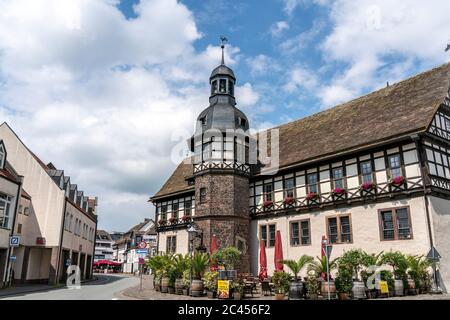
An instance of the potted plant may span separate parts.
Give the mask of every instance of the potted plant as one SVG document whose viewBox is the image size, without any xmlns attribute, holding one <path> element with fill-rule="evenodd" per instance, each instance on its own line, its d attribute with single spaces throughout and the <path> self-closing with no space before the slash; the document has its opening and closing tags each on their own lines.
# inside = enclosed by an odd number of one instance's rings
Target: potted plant
<svg viewBox="0 0 450 320">
<path fill-rule="evenodd" d="M 372 182 L 366 182 L 361 184 L 360 189 L 364 191 L 369 191 L 375 188 L 375 184 Z"/>
<path fill-rule="evenodd" d="M 190 290 L 192 296 L 202 296 L 204 288 L 203 286 L 203 282 L 201 279 L 206 269 L 209 265 L 210 258 L 207 253 L 202 253 L 198 252 L 194 254 L 191 262 L 191 266 L 193 271 L 193 275 L 192 286 Z"/>
<path fill-rule="evenodd" d="M 273 201 L 271 200 L 265 200 L 263 203 L 263 207 L 267 208 L 273 205 Z"/>
<path fill-rule="evenodd" d="M 406 257 L 408 265 L 408 270 L 407 272 L 409 276 L 414 282 L 415 294 L 418 294 L 425 291 L 425 284 L 428 277 L 428 270 L 431 265 L 429 261 L 422 255 L 409 255 Z"/>
<path fill-rule="evenodd" d="M 294 198 L 292 197 L 287 197 L 289 196 L 285 197 L 283 202 L 287 205 L 292 204 L 294 202 Z"/>
<path fill-rule="evenodd" d="M 243 296 L 244 288 L 244 284 L 242 280 L 243 279 L 237 279 L 233 281 L 232 281 L 230 285 L 230 289 L 232 290 L 233 298 L 235 300 L 241 300 Z"/>
<path fill-rule="evenodd" d="M 169 219 L 169 223 L 171 224 L 175 224 L 177 221 L 178 220 L 173 217 L 172 217 L 170 218 Z"/>
<path fill-rule="evenodd" d="M 181 220 L 184 222 L 189 222 L 191 219 L 191 217 L 187 215 L 183 215 L 185 216 L 182 216 Z"/>
<path fill-rule="evenodd" d="M 336 187 L 338 188 L 334 188 L 332 191 L 332 194 L 335 196 L 340 196 L 345 194 L 346 192 L 347 191 L 343 188 Z"/>
<path fill-rule="evenodd" d="M 352 290 L 354 300 L 355 299 L 362 299 L 366 298 L 365 283 L 359 280 L 360 269 L 362 269 L 365 257 L 365 253 L 360 249 L 353 249 L 345 252 L 338 260 L 338 269 L 345 268 L 349 268 L 353 278 L 354 278 Z"/>
<path fill-rule="evenodd" d="M 287 273 L 283 271 L 275 271 L 272 278 L 272 281 L 274 285 L 275 293 L 275 300 L 284 300 L 285 296 L 289 289 L 289 283 L 291 279 L 291 276 Z"/>
<path fill-rule="evenodd" d="M 209 271 L 205 272 L 202 279 L 203 281 L 204 287 L 207 291 L 207 296 L 210 300 L 216 297 L 217 289 L 217 284 L 218 272 L 216 271 Z"/>
<path fill-rule="evenodd" d="M 362 261 L 362 265 L 367 269 L 361 271 L 360 274 L 365 286 L 367 289 L 366 293 L 368 298 L 376 298 L 377 294 L 377 290 L 375 287 L 375 283 L 372 283 L 368 284 L 367 282 L 370 276 L 372 276 L 374 272 L 371 268 L 373 268 L 373 266 L 377 266 L 381 265 L 380 258 L 383 253 L 384 252 L 381 252 L 377 254 L 369 254 L 363 251 Z"/>
<path fill-rule="evenodd" d="M 320 287 L 320 284 L 316 273 L 312 271 L 309 271 L 307 276 L 305 280 L 306 294 L 307 298 L 311 300 L 317 300 Z"/>
<path fill-rule="evenodd" d="M 156 291 L 160 291 L 161 281 L 162 275 L 162 271 L 165 266 L 165 264 L 164 257 L 160 255 L 155 255 L 157 256 L 150 257 L 146 262 L 147 267 L 150 268 L 151 273 L 153 276 L 153 286 L 155 290 Z"/>
<path fill-rule="evenodd" d="M 339 267 L 337 275 L 335 279 L 335 284 L 337 293 L 340 300 L 349 300 L 349 295 L 351 294 L 353 286 L 352 275 L 353 271 L 351 266 L 347 265 L 342 265 L 342 263 Z"/>
<path fill-rule="evenodd" d="M 397 251 L 392 251 L 383 253 L 380 259 L 380 263 L 390 265 L 393 269 L 393 274 L 395 278 L 394 284 L 395 290 L 395 295 L 404 295 L 405 287 L 406 289 L 408 285 L 407 278 L 407 274 L 406 272 L 408 267 L 408 263 L 406 257 L 401 252 Z"/>
<path fill-rule="evenodd" d="M 189 258 L 187 254 L 184 257 L 182 254 L 178 254 L 173 257 L 173 275 L 175 278 L 175 293 L 180 295 L 183 294 L 183 288 L 184 286 L 182 277 L 185 270 L 189 269 Z"/>
<path fill-rule="evenodd" d="M 160 226 L 164 226 L 166 224 L 166 220 L 160 219 L 158 222 L 158 223 Z"/>
<path fill-rule="evenodd" d="M 314 271 L 318 275 L 320 275 L 321 287 L 320 291 L 322 296 L 327 297 L 329 292 L 331 297 L 335 297 L 336 291 L 334 281 L 331 276 L 331 272 L 336 269 L 336 259 L 330 260 L 328 268 L 329 273 L 327 273 L 327 256 L 319 257 L 317 256 L 315 260 L 311 262 L 308 266 L 308 271 Z M 329 278 L 329 284 L 327 283 Z"/>
<path fill-rule="evenodd" d="M 236 264 L 239 262 L 242 253 L 236 248 L 231 246 L 225 248 L 217 250 L 213 253 L 211 260 L 214 261 L 214 264 L 224 266 L 227 271 L 228 279 L 235 279 L 237 276 L 237 272 L 235 269 Z"/>
<path fill-rule="evenodd" d="M 190 270 L 188 269 L 183 272 L 182 280 L 183 282 L 183 290 L 182 288 L 183 295 L 187 296 L 189 295 L 190 279 Z"/>
<path fill-rule="evenodd" d="M 297 300 L 301 299 L 304 295 L 304 286 L 300 279 L 298 275 L 304 267 L 313 261 L 314 259 L 313 257 L 306 255 L 302 255 L 297 261 L 293 260 L 283 260 L 280 262 L 284 264 L 294 273 L 294 280 L 290 282 L 289 291 L 289 299 L 293 300 Z"/>
</svg>

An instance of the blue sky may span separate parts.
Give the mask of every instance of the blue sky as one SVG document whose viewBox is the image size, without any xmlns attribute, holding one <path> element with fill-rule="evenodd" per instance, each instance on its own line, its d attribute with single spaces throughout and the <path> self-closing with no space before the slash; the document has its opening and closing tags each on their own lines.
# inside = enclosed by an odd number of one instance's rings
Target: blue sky
<svg viewBox="0 0 450 320">
<path fill-rule="evenodd" d="M 239 108 L 248 115 L 252 129 L 264 129 L 326 109 L 385 86 L 449 61 L 450 52 L 443 52 L 450 37 L 448 18 L 450 1 L 446 0 L 358 0 L 263 0 L 257 1 L 195 0 L 26 0 L 0 1 L 0 122 L 6 121 L 29 147 L 45 162 L 51 162 L 64 171 L 86 194 L 99 197 L 99 227 L 111 230 L 125 230 L 144 218 L 153 216 L 154 208 L 147 201 L 164 183 L 186 152 L 185 139 L 192 134 L 197 115 L 207 106 L 209 93 L 208 80 L 210 72 L 220 61 L 219 35 L 227 35 L 226 63 L 233 68 L 237 77 L 236 97 Z"/>
</svg>

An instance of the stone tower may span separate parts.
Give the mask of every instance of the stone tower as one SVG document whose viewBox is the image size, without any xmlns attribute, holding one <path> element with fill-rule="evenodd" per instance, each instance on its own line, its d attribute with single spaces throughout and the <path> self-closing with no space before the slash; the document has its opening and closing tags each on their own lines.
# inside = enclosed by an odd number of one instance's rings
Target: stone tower
<svg viewBox="0 0 450 320">
<path fill-rule="evenodd" d="M 242 258 L 238 268 L 240 272 L 250 272 L 250 254 L 249 250 L 250 236 L 250 220 L 248 207 L 250 166 L 249 165 L 249 125 L 248 120 L 244 113 L 237 109 L 234 94 L 236 79 L 233 71 L 224 64 L 224 46 L 222 42 L 222 63 L 212 71 L 210 78 L 211 94 L 209 100 L 209 106 L 198 116 L 195 133 L 189 142 L 190 148 L 194 153 L 195 209 L 195 216 L 194 221 L 203 232 L 203 243 L 209 252 L 212 235 L 216 235 L 218 247 L 236 246 L 242 253 Z"/>
</svg>

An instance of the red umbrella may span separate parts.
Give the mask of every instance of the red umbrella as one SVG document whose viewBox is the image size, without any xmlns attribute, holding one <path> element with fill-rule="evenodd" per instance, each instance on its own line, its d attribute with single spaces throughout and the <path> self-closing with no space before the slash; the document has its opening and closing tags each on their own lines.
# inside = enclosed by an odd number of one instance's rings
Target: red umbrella
<svg viewBox="0 0 450 320">
<path fill-rule="evenodd" d="M 279 230 L 277 230 L 275 241 L 275 252 L 274 257 L 275 267 L 275 271 L 283 271 L 283 264 L 279 261 L 283 260 L 282 243 L 281 238 L 281 234 Z"/>
<path fill-rule="evenodd" d="M 211 256 L 213 255 L 216 250 L 217 252 L 218 247 L 217 244 L 217 240 L 216 235 L 212 235 L 211 242 L 210 250 Z M 213 263 L 212 262 L 210 269 L 212 271 L 217 270 L 217 265 L 216 265 Z"/>
<path fill-rule="evenodd" d="M 260 254 L 259 258 L 260 262 L 260 266 L 259 279 L 262 281 L 267 278 L 267 260 L 265 248 L 265 242 L 266 241 L 262 240 L 260 242 Z"/>
</svg>

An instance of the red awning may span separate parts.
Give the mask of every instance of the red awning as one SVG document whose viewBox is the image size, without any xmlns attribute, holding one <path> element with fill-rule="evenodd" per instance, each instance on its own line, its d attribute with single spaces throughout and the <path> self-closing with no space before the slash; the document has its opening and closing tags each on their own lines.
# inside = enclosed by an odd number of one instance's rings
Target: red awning
<svg viewBox="0 0 450 320">
<path fill-rule="evenodd" d="M 217 251 L 218 248 L 217 244 L 217 240 L 216 235 L 212 235 L 211 242 L 210 250 L 211 256 L 213 255 L 215 251 Z M 217 270 L 218 266 L 216 265 L 211 261 L 212 262 L 210 268 L 211 271 Z"/>
</svg>

